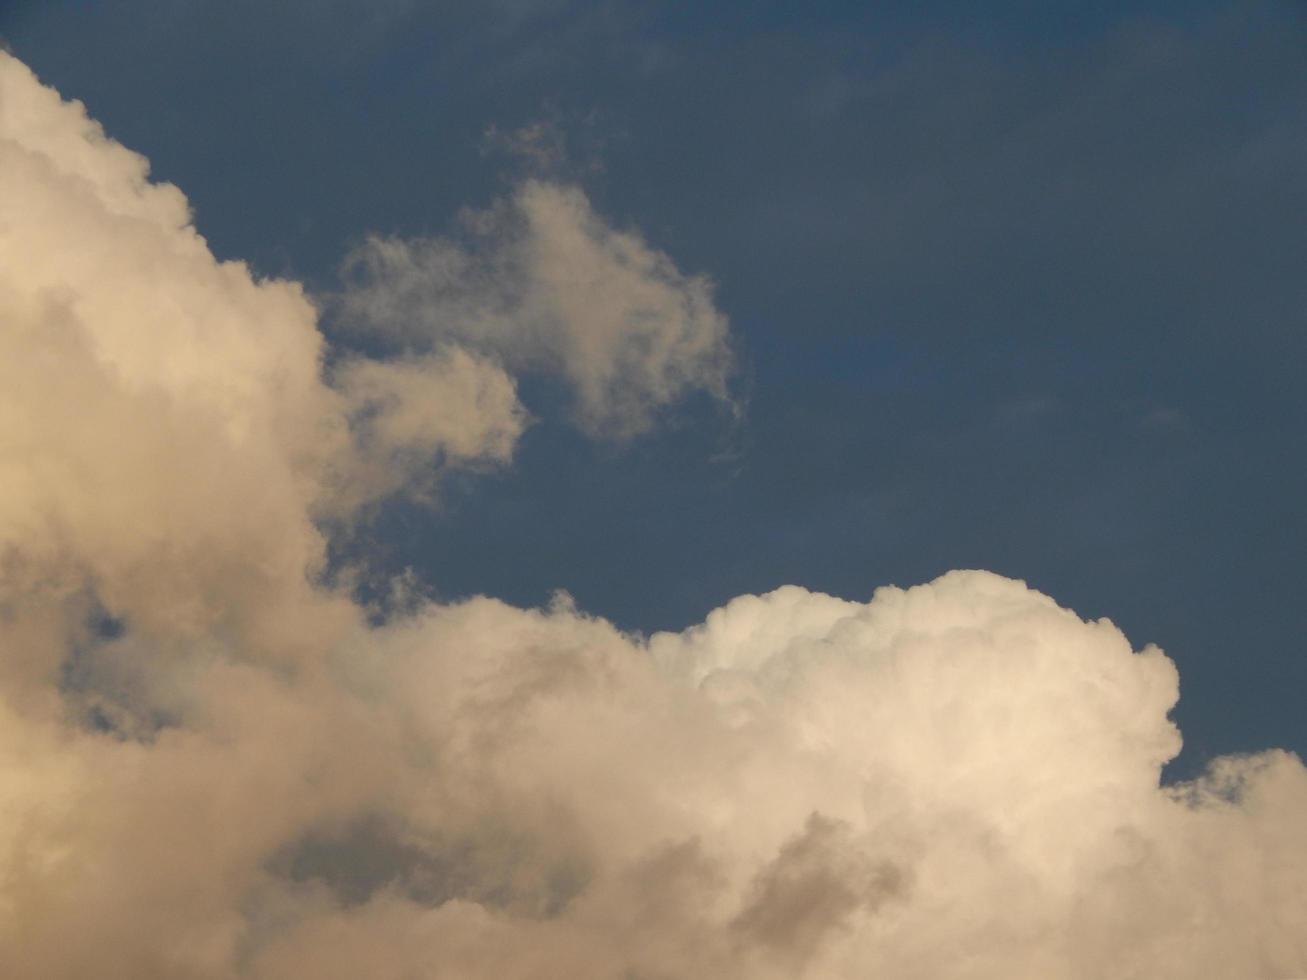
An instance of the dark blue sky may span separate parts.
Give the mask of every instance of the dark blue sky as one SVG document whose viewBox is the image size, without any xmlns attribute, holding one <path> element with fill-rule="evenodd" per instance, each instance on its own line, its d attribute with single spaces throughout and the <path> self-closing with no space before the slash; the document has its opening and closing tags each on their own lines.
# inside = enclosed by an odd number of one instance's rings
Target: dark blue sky
<svg viewBox="0 0 1307 980">
<path fill-rule="evenodd" d="M 880 583 L 913 584 L 955 567 L 983 567 L 1024 579 L 1085 616 L 1113 618 L 1136 644 L 1160 643 L 1181 667 L 1185 774 L 1213 753 L 1279 745 L 1307 753 L 1304 547 L 1307 543 L 1307 392 L 1307 23 L 1301 5 L 1240 3 L 643 3 L 194 0 L 0 2 L 0 32 L 18 56 L 186 191 L 214 252 L 330 292 L 341 256 L 368 231 L 414 235 L 445 231 L 461 206 L 484 206 L 511 184 L 515 162 L 486 149 L 485 131 L 550 119 L 566 137 L 573 175 L 615 225 L 636 227 L 688 272 L 710 274 L 739 341 L 748 412 L 739 426 L 691 404 L 665 430 L 622 448 L 587 443 L 549 409 L 550 390 L 523 391 L 538 416 L 511 471 L 458 481 L 439 511 L 396 503 L 375 527 L 383 569 L 413 566 L 444 596 L 483 592 L 530 604 L 563 587 L 584 607 L 632 629 L 682 628 L 733 595 L 790 582 L 863 599 Z"/>
</svg>

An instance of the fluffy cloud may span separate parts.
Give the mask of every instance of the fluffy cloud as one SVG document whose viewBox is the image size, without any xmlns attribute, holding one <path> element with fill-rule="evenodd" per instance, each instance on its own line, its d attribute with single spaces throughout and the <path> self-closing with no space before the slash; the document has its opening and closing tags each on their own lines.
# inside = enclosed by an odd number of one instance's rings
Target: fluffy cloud
<svg viewBox="0 0 1307 980">
<path fill-rule="evenodd" d="M 727 382 L 732 364 L 726 319 L 714 307 L 710 282 L 682 274 L 666 255 L 653 249 L 635 232 L 613 230 L 596 214 L 583 192 L 573 187 L 529 179 L 510 198 L 487 211 L 464 213 L 465 240 L 372 238 L 350 255 L 345 264 L 351 287 L 341 296 L 341 319 L 412 349 L 424 350 L 452 341 L 496 356 L 515 369 L 540 371 L 563 377 L 575 392 L 575 418 L 586 432 L 621 441 L 650 428 L 660 410 L 697 388 L 729 404 Z"/>
<path fill-rule="evenodd" d="M 433 460 L 465 466 L 479 462 L 507 463 L 528 419 L 516 396 L 515 381 L 499 366 L 456 346 L 431 354 L 386 361 L 355 357 L 342 361 L 333 372 L 335 384 L 347 403 L 356 450 L 343 498 L 346 508 L 405 488 L 415 490 L 434 479 Z"/>
<path fill-rule="evenodd" d="M 1221 759 L 1201 781 L 1163 789 L 1159 769 L 1180 747 L 1168 713 L 1179 695 L 1175 667 L 1157 648 L 1137 652 L 1109 621 L 1087 622 L 1019 582 L 971 571 L 853 603 L 793 587 L 734 600 L 685 632 L 633 638 L 561 601 L 529 611 L 484 598 L 448 605 L 416 600 L 378 625 L 347 595 L 318 582 L 326 532 L 376 496 L 429 482 L 441 466 L 506 462 L 526 420 L 507 370 L 545 365 L 574 384 L 580 420 L 599 434 L 631 434 L 692 386 L 724 392 L 725 329 L 705 290 L 629 233 L 607 230 L 575 191 L 533 184 L 490 216 L 480 252 L 445 243 L 395 246 L 353 302 L 398 304 L 369 316 L 409 337 L 395 360 L 343 359 L 327 370 L 313 309 L 294 284 L 254 280 L 241 264 L 215 262 L 190 226 L 185 200 L 8 56 L 0 55 L 0 685 L 0 975 L 18 980 L 270 980 L 441 977 L 1281 977 L 1307 974 L 1307 770 L 1287 752 Z"/>
</svg>

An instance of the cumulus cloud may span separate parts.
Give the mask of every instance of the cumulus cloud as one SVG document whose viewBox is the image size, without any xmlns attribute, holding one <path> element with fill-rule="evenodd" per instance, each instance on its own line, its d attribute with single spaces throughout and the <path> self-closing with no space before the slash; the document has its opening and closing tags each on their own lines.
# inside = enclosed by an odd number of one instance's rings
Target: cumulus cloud
<svg viewBox="0 0 1307 980">
<path fill-rule="evenodd" d="M 1156 647 L 1137 651 L 1109 621 L 1087 622 L 1021 583 L 975 570 L 849 602 L 794 587 L 734 600 L 684 632 L 634 638 L 564 602 L 522 610 L 485 597 L 448 605 L 414 599 L 379 624 L 349 596 L 318 581 L 328 525 L 413 481 L 429 490 L 432 467 L 506 462 L 526 420 L 507 370 L 541 360 L 576 384 L 579 418 L 602 433 L 634 432 L 686 387 L 723 384 L 724 328 L 705 291 L 631 234 L 608 231 L 575 192 L 532 184 L 492 219 L 528 228 L 475 256 L 447 243 L 397 247 L 378 272 L 413 261 L 414 291 L 381 290 L 404 314 L 376 319 L 421 334 L 394 360 L 343 359 L 327 370 L 313 309 L 293 283 L 257 281 L 239 263 L 216 263 L 190 225 L 185 200 L 9 56 L 0 54 L 0 976 L 24 980 L 271 980 L 442 977 L 1285 978 L 1307 974 L 1307 770 L 1285 751 L 1219 759 L 1200 781 L 1162 788 L 1159 771 L 1181 744 L 1168 715 L 1179 694 L 1175 665 Z M 579 268 L 597 277 L 560 296 Z"/>
<path fill-rule="evenodd" d="M 348 257 L 345 269 L 350 285 L 339 301 L 343 322 L 414 350 L 426 350 L 451 341 L 497 357 L 513 369 L 544 372 L 564 378 L 574 392 L 575 420 L 590 434 L 621 441 L 649 429 L 662 409 L 697 389 L 729 404 L 728 380 L 732 365 L 727 321 L 714 305 L 710 281 L 681 273 L 669 257 L 648 245 L 637 232 L 612 229 L 595 211 L 580 188 L 528 179 L 506 200 L 485 211 L 467 211 L 463 216 L 464 238 L 421 239 L 371 238 Z"/>
</svg>

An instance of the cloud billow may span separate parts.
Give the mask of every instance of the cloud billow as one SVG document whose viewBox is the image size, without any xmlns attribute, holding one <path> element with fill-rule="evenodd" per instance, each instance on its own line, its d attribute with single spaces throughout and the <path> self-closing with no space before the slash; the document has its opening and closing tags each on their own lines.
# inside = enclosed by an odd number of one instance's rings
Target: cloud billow
<svg viewBox="0 0 1307 980">
<path fill-rule="evenodd" d="M 443 468 L 507 465 L 527 421 L 513 372 L 546 370 L 569 382 L 580 426 L 600 438 L 630 438 L 693 390 L 728 399 L 729 338 L 706 281 L 686 276 L 633 232 L 611 230 L 577 190 L 538 182 L 470 221 L 470 242 L 369 243 L 344 304 L 367 328 L 396 334 L 394 357 L 328 359 L 313 308 L 295 283 L 255 280 L 241 263 L 217 263 L 192 227 L 185 199 L 8 55 L 0 54 L 0 811 L 0 975 L 18 980 L 263 980 L 440 977 L 1282 977 L 1307 973 L 1307 770 L 1285 751 L 1219 759 L 1203 779 L 1162 789 L 1159 772 L 1181 743 L 1168 715 L 1180 693 L 1175 665 L 1154 646 L 1137 652 L 1111 622 L 1087 622 L 1020 582 L 973 570 L 852 602 L 793 587 L 733 600 L 684 632 L 634 637 L 563 602 L 526 610 L 484 597 L 446 604 L 410 597 L 383 620 L 321 576 L 328 535 L 392 492 L 434 493 Z"/>
</svg>

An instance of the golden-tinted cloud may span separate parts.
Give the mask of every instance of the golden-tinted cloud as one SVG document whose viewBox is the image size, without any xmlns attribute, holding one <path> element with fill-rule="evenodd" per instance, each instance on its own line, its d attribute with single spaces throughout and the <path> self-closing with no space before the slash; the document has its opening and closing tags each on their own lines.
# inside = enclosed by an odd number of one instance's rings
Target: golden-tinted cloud
<svg viewBox="0 0 1307 980">
<path fill-rule="evenodd" d="M 382 622 L 321 575 L 328 534 L 384 494 L 432 491 L 442 467 L 507 464 L 527 420 L 510 371 L 549 369 L 573 386 L 578 420 L 595 435 L 629 437 L 691 389 L 725 397 L 726 330 L 705 283 L 684 276 L 632 232 L 612 232 L 575 190 L 531 183 L 489 217 L 480 253 L 447 243 L 381 245 L 357 302 L 400 304 L 364 319 L 406 337 L 394 358 L 338 360 L 328 371 L 313 308 L 294 283 L 256 280 L 240 263 L 217 263 L 190 225 L 185 199 L 8 55 L 0 55 L 0 973 L 19 980 L 267 980 L 442 977 L 1286 977 L 1307 973 L 1307 770 L 1288 752 L 1219 760 L 1203 781 L 1162 789 L 1159 769 L 1180 747 L 1168 714 L 1179 694 L 1175 665 L 1155 647 L 1137 653 L 1110 622 L 1087 622 L 1021 583 L 972 570 L 853 603 L 794 587 L 734 600 L 685 632 L 634 638 L 562 601 L 534 611 L 483 598 L 447 605 L 410 596 Z"/>
</svg>

